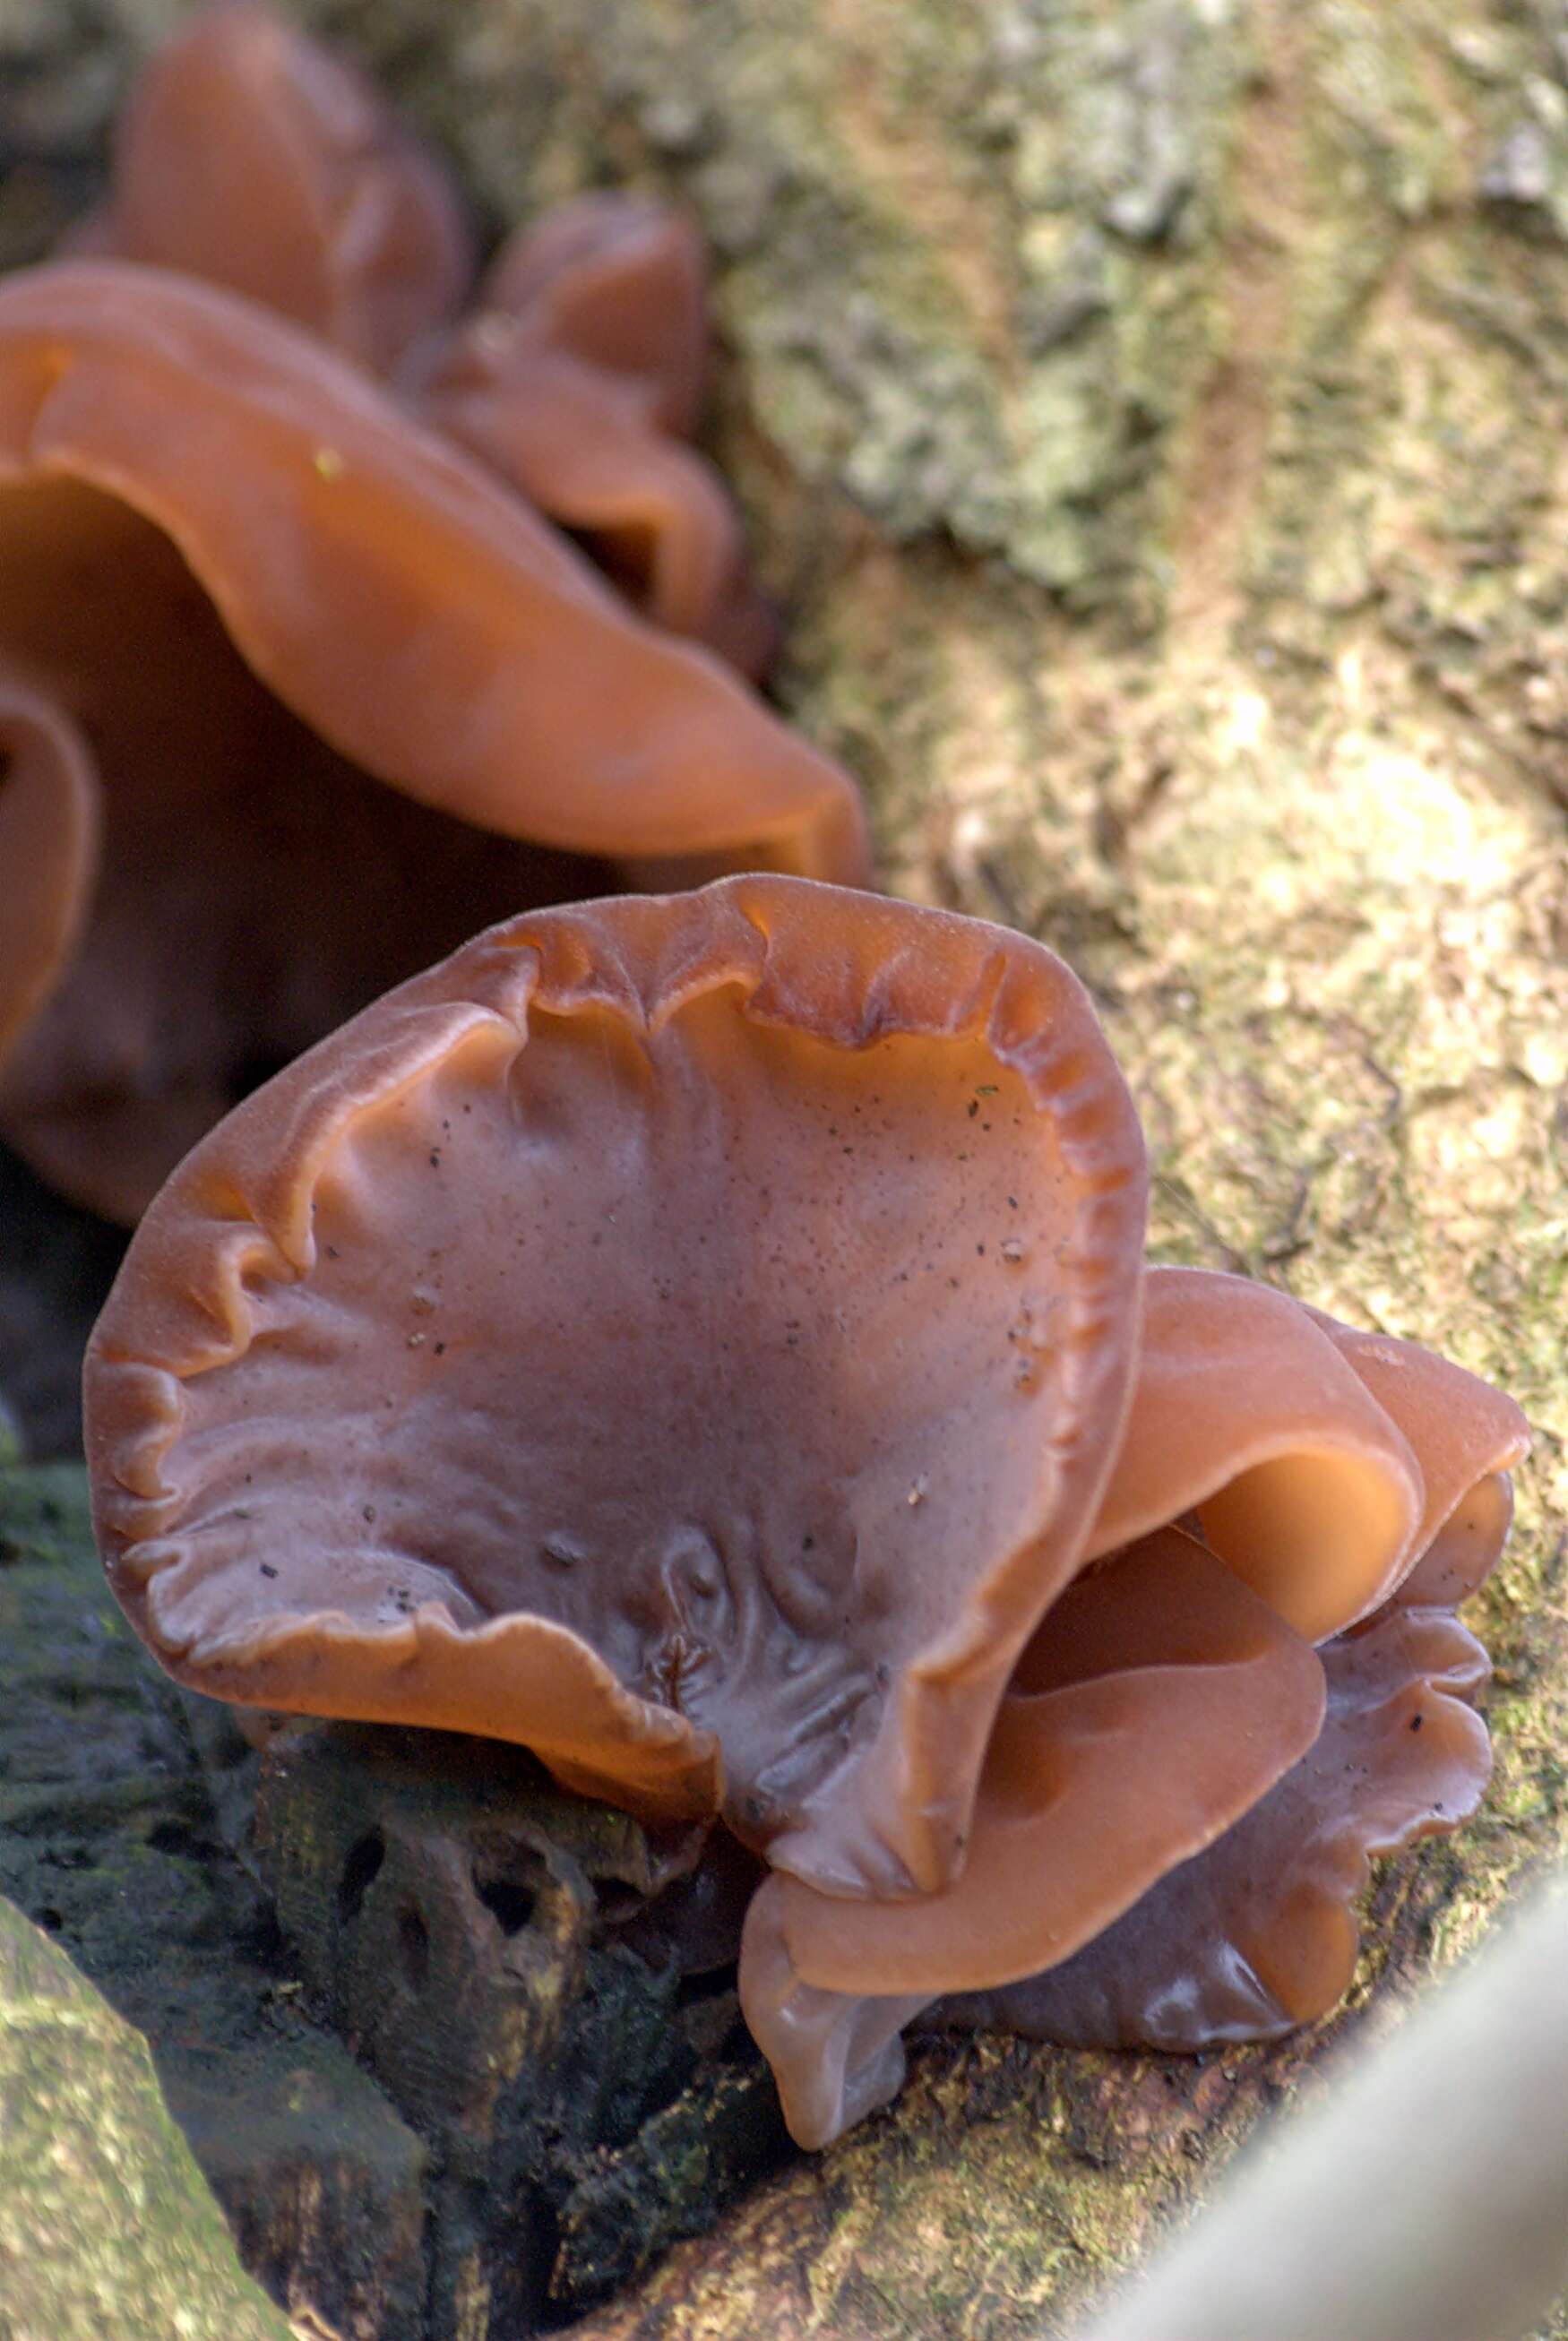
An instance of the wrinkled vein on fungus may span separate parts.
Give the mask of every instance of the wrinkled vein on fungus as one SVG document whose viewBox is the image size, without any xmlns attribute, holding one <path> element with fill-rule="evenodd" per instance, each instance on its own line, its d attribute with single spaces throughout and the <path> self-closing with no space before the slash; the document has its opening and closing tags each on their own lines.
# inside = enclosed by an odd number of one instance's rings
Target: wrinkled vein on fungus
<svg viewBox="0 0 1568 2341">
<path fill-rule="evenodd" d="M 589 477 L 604 454 L 600 537 L 660 624 L 646 624 L 531 502 L 364 373 L 424 361 L 464 411 L 474 382 L 454 307 L 472 271 L 465 229 L 445 181 L 355 74 L 256 7 L 209 13 L 150 65 L 123 122 L 112 200 L 76 241 L 99 255 L 22 273 L 0 284 L 0 745 L 11 751 L 0 818 L 0 1133 L 54 1184 L 109 1216 L 133 1221 L 181 1154 L 257 1080 L 488 917 L 624 882 L 675 883 L 751 866 L 868 882 L 866 830 L 853 782 L 779 722 L 693 634 L 760 660 L 760 615 L 716 477 L 699 466 L 708 535 L 646 513 L 631 490 L 637 448 L 692 422 L 706 369 L 700 260 L 688 231 L 646 204 L 607 197 L 542 223 L 497 264 L 522 373 L 566 367 L 584 403 L 565 520 L 593 537 Z M 485 394 L 487 414 L 529 407 L 527 383 Z"/>
<path fill-rule="evenodd" d="M 1344 1985 L 1365 1856 L 1463 1817 L 1485 1783 L 1485 1732 L 1469 1708 L 1485 1663 L 1451 1612 L 1500 1549 L 1524 1425 L 1513 1403 L 1459 1369 L 1405 1344 L 1356 1333 L 1242 1278 L 1144 1267 L 1145 1153 L 1132 1101 L 1081 986 L 1043 945 L 981 923 L 787 877 L 751 877 L 687 894 L 542 911 L 503 924 L 361 1015 L 241 1107 L 181 1166 L 140 1229 L 88 1351 L 87 1438 L 99 1532 L 113 1587 L 162 1663 L 200 1690 L 267 1708 L 452 1728 L 524 1742 L 565 1783 L 658 1821 L 717 1818 L 757 1866 L 741 1951 L 741 2000 L 802 2143 L 824 2144 L 898 2087 L 905 2023 L 1003 2015 L 1058 2037 L 1150 2037 L 1185 2047 L 1313 2015 Z M 706 1957 L 738 1878 L 734 1863 L 686 1906 Z M 1346 1786 L 1342 1748 L 1382 1768 Z"/>
</svg>

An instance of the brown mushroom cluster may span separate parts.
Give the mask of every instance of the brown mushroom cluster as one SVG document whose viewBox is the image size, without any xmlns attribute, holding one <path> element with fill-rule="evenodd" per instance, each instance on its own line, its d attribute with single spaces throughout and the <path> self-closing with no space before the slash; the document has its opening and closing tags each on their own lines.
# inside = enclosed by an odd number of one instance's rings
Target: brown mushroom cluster
<svg viewBox="0 0 1568 2341">
<path fill-rule="evenodd" d="M 1513 1403 L 1458 1367 L 1233 1276 L 1144 1266 L 1145 1149 L 1133 1101 L 1080 984 L 1043 945 L 984 924 L 786 875 L 524 912 L 387 995 L 240 1106 L 178 1169 L 144 1220 L 91 1344 L 86 1376 L 89 1469 L 110 1580 L 155 1655 L 183 1682 L 261 1708 L 457 1728 L 524 1744 L 564 1782 L 664 1825 L 711 1820 L 720 1886 L 690 1897 L 690 1959 L 724 1956 L 714 1901 L 753 1881 L 740 1952 L 741 1999 L 800 2141 L 822 2146 L 897 2088 L 908 2022 L 1005 2022 L 1059 2039 L 1188 2047 L 1276 2031 L 1327 2008 L 1348 1981 L 1367 1858 L 1462 1819 L 1486 1782 L 1483 1654 L 1453 1614 L 1502 1549 L 1525 1426 Z"/>
<path fill-rule="evenodd" d="M 134 1220 L 182 1153 L 256 1081 L 399 979 L 501 914 L 629 882 L 676 883 L 760 867 L 861 884 L 869 877 L 864 816 L 850 779 L 774 718 L 748 685 L 766 663 L 774 632 L 717 474 L 688 443 L 706 388 L 708 337 L 702 250 L 690 223 L 639 198 L 594 195 L 543 220 L 504 247 L 465 312 L 474 255 L 455 194 L 356 73 L 246 0 L 206 11 L 150 65 L 120 125 L 112 195 L 63 258 L 0 284 L 0 1134 L 54 1184 L 109 1216 Z"/>
</svg>

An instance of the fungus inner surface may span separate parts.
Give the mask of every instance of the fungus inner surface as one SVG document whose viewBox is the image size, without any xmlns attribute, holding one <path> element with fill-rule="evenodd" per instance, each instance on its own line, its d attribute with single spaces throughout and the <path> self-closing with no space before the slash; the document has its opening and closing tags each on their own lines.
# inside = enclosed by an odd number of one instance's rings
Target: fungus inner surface
<svg viewBox="0 0 1568 2341">
<path fill-rule="evenodd" d="M 1328 2011 L 1351 1983 L 1359 1943 L 1353 1900 L 1368 1882 L 1371 1857 L 1398 1852 L 1425 1836 L 1452 1828 L 1475 1808 L 1491 1771 L 1487 1730 L 1470 1705 L 1486 1678 L 1485 1652 L 1450 1612 L 1394 1602 L 1366 1626 L 1322 1648 L 1328 1685 L 1328 1710 L 1319 1738 L 1277 1786 L 1209 1848 L 1170 1872 L 1120 1919 L 1064 1963 L 996 1991 L 954 1995 L 932 2011 L 932 2025 L 1003 2027 L 1076 2046 L 1145 2046 L 1190 2053 L 1229 2041 L 1274 2037 Z"/>
<path fill-rule="evenodd" d="M 1143 1337 L 1134 1400 L 1124 1441 L 1091 1542 L 1093 1553 L 1117 1548 L 1161 1523 L 1194 1511 L 1206 1543 L 1308 1639 L 1319 1640 L 1373 1609 L 1409 1562 L 1423 1524 L 1423 1478 L 1408 1441 L 1319 1320 L 1286 1295 L 1245 1279 L 1208 1270 L 1161 1267 L 1146 1275 Z"/>
<path fill-rule="evenodd" d="M 875 1003 L 843 972 L 845 936 L 884 922 L 903 939 L 921 916 L 794 882 L 736 881 L 768 911 L 783 899 L 804 914 L 764 1009 L 755 974 L 725 952 L 736 896 L 546 913 L 484 940 L 304 1061 L 279 1091 L 331 1090 L 342 1102 L 312 1166 L 291 1165 L 287 1131 L 269 1134 L 275 1176 L 292 1180 L 290 1211 L 310 1209 L 309 1265 L 298 1277 L 247 1272 L 238 1353 L 185 1369 L 155 1503 L 135 1519 L 147 1626 L 190 1680 L 225 1668 L 231 1696 L 354 1713 L 314 1675 L 306 1694 L 278 1658 L 275 1627 L 325 1611 L 372 1635 L 440 1604 L 461 1629 L 520 1612 L 569 1629 L 642 1699 L 717 1736 L 728 1777 L 726 1817 L 744 1841 L 804 1861 L 841 1889 L 907 1891 L 928 1821 L 907 1756 L 866 1793 L 879 1816 L 831 1785 L 898 1715 L 906 1677 L 932 1652 L 966 1648 L 978 1588 L 1000 1572 L 985 1622 L 988 1669 L 967 1659 L 974 1718 L 942 1782 L 960 1842 L 969 1778 L 1013 1651 L 1075 1555 L 1103 1464 L 1102 1443 L 1084 1437 L 1098 1410 L 1114 1422 L 1130 1350 L 1097 1325 L 1094 1301 L 1131 1313 L 1142 1173 L 1131 1113 L 1064 991 L 1070 1109 L 1112 1134 L 1109 1184 L 1128 1195 L 1097 1237 L 1084 1225 L 1101 1208 L 1054 1111 L 1025 1074 L 997 1055 L 999 957 L 984 931 L 939 921 L 992 961 L 957 969 L 979 1001 L 946 1030 L 909 1030 L 898 984 L 940 994 L 944 981 L 915 954 L 895 961 Z M 674 971 L 655 1012 L 637 1015 L 580 970 L 544 999 L 526 945 L 553 916 L 569 931 L 645 921 L 668 929 Z M 194 1158 L 162 1200 L 143 1241 L 156 1260 L 160 1222 L 221 1194 L 219 1241 L 242 1210 L 231 1172 L 221 1169 L 225 1131 Z M 440 989 L 445 1038 L 401 1072 L 369 1071 L 380 1041 L 418 1029 L 416 1001 Z M 834 1031 L 834 969 L 878 1037 Z M 450 1003 L 467 964 L 503 1014 Z M 693 978 L 680 948 L 718 924 L 721 941 Z M 254 1160 L 265 1096 L 231 1125 Z M 98 1344 L 111 1368 L 125 1352 L 113 1302 Z M 252 1690 L 235 1690 L 233 1670 L 264 1656 Z M 1054 1509 L 1066 1511 L 1061 1552 L 1050 1544 Z"/>
<path fill-rule="evenodd" d="M 5 914 L 0 921 L 0 1066 L 55 986 L 78 938 L 97 873 L 99 820 L 98 792 L 85 741 L 64 711 L 20 681 L 14 669 L 0 667 L 0 865 L 7 873 Z"/>
<path fill-rule="evenodd" d="M 255 1605 L 229 1572 L 259 1533 L 276 1569 L 267 1607 L 306 1609 L 363 1588 L 388 1624 L 410 1600 L 444 1599 L 464 1624 L 523 1609 L 567 1626 L 602 1652 L 624 1683 L 720 1733 L 742 1835 L 764 1839 L 828 1754 L 865 1735 L 893 1657 L 917 1649 L 943 1622 L 944 1557 L 961 1534 L 983 1548 L 1013 1534 L 1036 1479 L 1026 1442 L 1007 1437 L 1026 1400 L 1009 1330 L 1031 1279 L 1001 1248 L 1020 1224 L 1047 1249 L 1057 1222 L 1047 1163 L 1020 1168 L 1014 1151 L 1027 1101 L 984 1050 L 891 1038 L 857 1058 L 796 1032 L 744 1025 L 724 993 L 707 993 L 645 1038 L 612 1015 L 538 1016 L 504 1082 L 477 1077 L 463 1060 L 360 1115 L 315 1189 L 316 1263 L 307 1281 L 266 1289 L 244 1363 L 190 1382 L 181 1459 L 190 1560 L 157 1581 L 159 1629 L 212 1649 L 251 1628 Z M 977 1081 L 995 1089 L 985 1132 L 965 1117 Z M 983 1242 L 994 1264 L 977 1293 L 972 1268 Z"/>
<path fill-rule="evenodd" d="M 165 533 L 118 499 L 70 479 L 48 476 L 0 486 L 0 633 L 11 668 L 77 729 L 95 778 L 102 845 L 95 887 L 85 859 L 92 836 L 81 822 L 79 894 L 92 896 L 91 916 L 75 921 L 75 953 L 0 1077 L 0 1128 L 43 1177 L 113 1217 L 135 1217 L 185 1151 L 258 1081 L 418 963 L 452 949 L 478 920 L 603 884 L 604 864 L 484 832 L 379 783 L 335 751 L 266 690 L 234 648 L 208 597 Z"/>
</svg>

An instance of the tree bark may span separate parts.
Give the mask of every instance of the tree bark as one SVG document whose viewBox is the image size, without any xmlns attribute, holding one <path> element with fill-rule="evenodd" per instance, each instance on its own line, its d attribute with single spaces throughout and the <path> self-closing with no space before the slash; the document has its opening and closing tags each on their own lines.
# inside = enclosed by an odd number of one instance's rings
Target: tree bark
<svg viewBox="0 0 1568 2341">
<path fill-rule="evenodd" d="M 242 2270 L 216 2206 L 161 2097 L 145 2042 L 105 2003 L 46 1936 L 0 1900 L 0 2102 L 6 2115 L 0 2138 L 0 2267 L 6 2341 L 88 2341 L 111 2331 L 133 2339 L 177 2331 L 195 2341 L 289 2341 L 291 2326 Z"/>
<path fill-rule="evenodd" d="M 1021 2336 L 1066 2329 L 1085 2296 L 1197 2198 L 1262 2111 L 1301 2090 L 1328 2042 L 1387 2027 L 1423 1980 L 1479 1938 L 1525 1875 L 1567 1847 L 1562 1296 L 1568 1119 L 1567 668 L 1568 14 L 1553 0 L 321 0 L 298 15 L 354 47 L 449 154 L 494 227 L 590 183 L 647 184 L 694 204 L 713 238 L 725 352 L 712 437 L 789 621 L 781 702 L 864 781 L 892 887 L 1037 933 L 1090 981 L 1140 1100 L 1156 1161 L 1156 1256 L 1258 1273 L 1344 1317 L 1429 1342 L 1510 1387 L 1537 1426 L 1511 1554 L 1483 1603 L 1499 1772 L 1475 1824 L 1379 1878 L 1357 1987 L 1337 2016 L 1283 2048 L 1183 2061 L 1064 2054 L 994 2038 L 921 2050 L 901 2102 L 830 2155 L 790 2167 L 580 2331 L 583 2341 Z M 0 194 L 0 251 L 24 258 L 92 188 L 110 107 L 136 54 L 187 12 L 180 0 L 0 0 L 1 128 L 21 161 Z"/>
</svg>

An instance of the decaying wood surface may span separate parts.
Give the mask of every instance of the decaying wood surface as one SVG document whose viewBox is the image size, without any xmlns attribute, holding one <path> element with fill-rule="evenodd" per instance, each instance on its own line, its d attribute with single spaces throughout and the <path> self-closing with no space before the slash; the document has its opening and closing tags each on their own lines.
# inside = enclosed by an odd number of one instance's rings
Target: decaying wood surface
<svg viewBox="0 0 1568 2341">
<path fill-rule="evenodd" d="M 1478 1822 L 1378 1880 L 1362 1976 L 1343 2012 L 1286 2048 L 1191 2062 L 1066 2055 L 991 2039 L 923 2050 L 901 2103 L 823 2158 L 794 2164 L 579 2330 L 581 2340 L 1011 2340 L 1066 2328 L 1085 2296 L 1198 2200 L 1261 2112 L 1303 2096 L 1329 2042 L 1378 2032 L 1568 1843 L 1562 1286 L 1568 1230 L 1568 15 L 1551 0 L 325 0 L 298 13 L 355 47 L 450 154 L 494 225 L 590 183 L 645 184 L 689 200 L 712 235 L 726 350 L 713 436 L 790 620 L 783 703 L 864 776 L 895 888 L 1022 926 L 1062 950 L 1091 981 L 1142 1101 L 1159 1170 L 1154 1235 L 1161 1258 L 1246 1269 L 1336 1312 L 1437 1345 L 1515 1391 L 1538 1430 L 1511 1555 L 1484 1603 L 1500 1768 Z M 0 0 L 0 247 L 24 258 L 95 184 L 108 112 L 136 55 L 186 11 L 179 0 Z M 477 2308 L 459 2341 L 502 2341 Z"/>
</svg>

